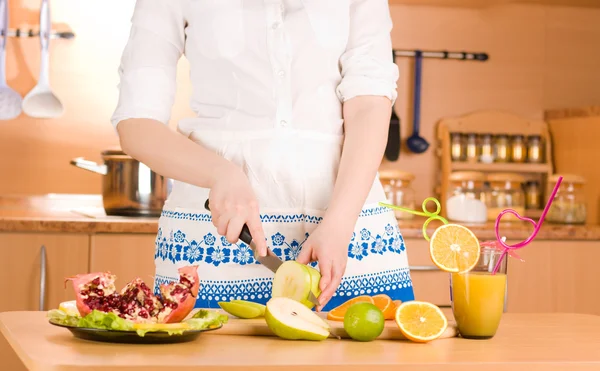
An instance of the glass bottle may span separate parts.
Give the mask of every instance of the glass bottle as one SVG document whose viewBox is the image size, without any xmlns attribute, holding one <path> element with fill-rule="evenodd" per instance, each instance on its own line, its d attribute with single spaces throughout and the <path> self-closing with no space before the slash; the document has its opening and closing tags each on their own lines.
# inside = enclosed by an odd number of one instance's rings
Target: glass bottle
<svg viewBox="0 0 600 371">
<path fill-rule="evenodd" d="M 451 133 L 451 155 L 452 161 L 464 161 L 466 158 L 466 149 L 463 134 L 459 133 Z"/>
<path fill-rule="evenodd" d="M 546 218 L 550 222 L 564 224 L 585 224 L 587 215 L 587 211 L 584 190 L 585 179 L 580 176 L 568 174 L 563 176 L 563 180 L 550 208 Z M 550 190 L 554 188 L 558 180 L 559 175 L 557 174 L 550 177 L 548 181 L 548 186 Z"/>
<path fill-rule="evenodd" d="M 527 137 L 527 162 L 532 163 L 544 163 L 544 156 L 542 142 L 540 135 L 532 135 Z"/>
<path fill-rule="evenodd" d="M 492 163 L 494 160 L 493 151 L 492 134 L 482 134 L 480 144 L 480 162 L 485 163 Z"/>
<path fill-rule="evenodd" d="M 415 177 L 412 173 L 396 170 L 379 171 L 379 178 L 383 186 L 388 202 L 394 205 L 414 210 L 415 208 L 415 193 L 411 184 Z M 401 210 L 394 209 L 396 218 L 400 220 L 408 220 L 413 219 L 415 215 Z"/>
<path fill-rule="evenodd" d="M 522 186 L 525 180 L 523 176 L 513 173 L 491 173 L 486 177 L 490 185 L 485 196 L 488 216 L 488 220 L 495 221 L 498 215 L 505 209 L 512 209 L 524 217 L 525 209 L 525 193 Z M 502 221 L 519 220 L 512 214 L 506 214 L 502 217 Z"/>
<path fill-rule="evenodd" d="M 526 195 L 526 209 L 531 210 L 537 210 L 541 209 L 541 196 L 539 184 L 536 180 L 527 182 L 525 191 Z"/>
<path fill-rule="evenodd" d="M 511 142 L 511 161 L 517 163 L 521 163 L 525 162 L 526 156 L 526 149 L 523 135 L 513 135 Z"/>
<path fill-rule="evenodd" d="M 448 219 L 453 221 L 477 223 L 484 223 L 487 219 L 487 209 L 484 198 L 484 188 L 485 174 L 480 172 L 472 171 L 458 171 L 450 174 L 449 179 L 449 188 L 445 207 L 447 212 Z"/>
<path fill-rule="evenodd" d="M 500 134 L 495 136 L 494 145 L 494 161 L 497 162 L 505 163 L 510 161 L 510 150 L 508 138 L 508 135 L 504 134 Z"/>
<path fill-rule="evenodd" d="M 471 163 L 475 163 L 478 161 L 479 155 L 479 150 L 477 138 L 477 134 L 472 133 L 468 133 L 470 134 L 467 134 L 466 145 L 466 161 Z"/>
</svg>

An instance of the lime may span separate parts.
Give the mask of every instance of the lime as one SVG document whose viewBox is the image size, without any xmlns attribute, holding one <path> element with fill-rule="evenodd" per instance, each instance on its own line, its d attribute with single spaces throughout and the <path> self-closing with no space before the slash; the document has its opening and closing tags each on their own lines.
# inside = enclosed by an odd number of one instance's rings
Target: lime
<svg viewBox="0 0 600 371">
<path fill-rule="evenodd" d="M 360 302 L 350 306 L 344 316 L 344 328 L 347 334 L 353 339 L 359 341 L 371 341 L 378 337 L 383 331 L 385 324 L 385 320 L 383 312 L 374 304 L 367 302 Z"/>
<path fill-rule="evenodd" d="M 221 308 L 230 314 L 239 318 L 248 319 L 253 318 L 260 317 L 264 316 L 265 310 L 265 306 L 259 303 L 241 300 L 235 300 L 228 302 L 220 302 L 218 303 Z"/>
</svg>

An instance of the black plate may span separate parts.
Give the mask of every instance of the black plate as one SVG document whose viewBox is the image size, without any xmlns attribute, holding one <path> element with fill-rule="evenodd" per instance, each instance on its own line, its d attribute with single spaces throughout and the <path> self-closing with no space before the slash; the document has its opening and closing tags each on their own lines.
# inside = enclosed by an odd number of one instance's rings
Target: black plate
<svg viewBox="0 0 600 371">
<path fill-rule="evenodd" d="M 191 330 L 185 331 L 181 334 L 170 334 L 166 332 L 147 332 L 143 337 L 138 335 L 136 331 L 123 331 L 87 328 L 76 327 L 55 323 L 50 320 L 49 323 L 56 326 L 65 328 L 72 332 L 75 337 L 86 340 L 116 343 L 143 344 L 160 344 L 181 343 L 195 340 L 202 332 L 217 330 L 223 326 L 199 330 Z"/>
</svg>

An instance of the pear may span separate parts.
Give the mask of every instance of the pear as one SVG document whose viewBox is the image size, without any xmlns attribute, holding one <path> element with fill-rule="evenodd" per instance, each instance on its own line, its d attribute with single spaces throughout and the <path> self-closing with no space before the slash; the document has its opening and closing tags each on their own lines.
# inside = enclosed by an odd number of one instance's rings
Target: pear
<svg viewBox="0 0 600 371">
<path fill-rule="evenodd" d="M 243 300 L 233 300 L 229 302 L 218 302 L 219 306 L 228 313 L 239 318 L 245 319 L 249 319 L 264 316 L 265 310 L 265 306 L 259 303 L 252 302 Z"/>
<path fill-rule="evenodd" d="M 267 303 L 265 313 L 265 319 L 268 326 L 273 333 L 281 338 L 289 340 L 298 340 L 321 341 L 329 337 L 330 333 L 330 327 L 328 323 L 314 312 L 298 301 L 284 297 L 271 298 Z"/>
<path fill-rule="evenodd" d="M 319 284 L 321 276 L 319 271 L 309 266 L 291 260 L 283 263 L 277 270 L 273 279 L 272 298 L 283 297 L 292 299 L 301 303 L 310 309 L 315 305 L 307 299 L 310 291 L 317 297 L 320 293 Z"/>
</svg>

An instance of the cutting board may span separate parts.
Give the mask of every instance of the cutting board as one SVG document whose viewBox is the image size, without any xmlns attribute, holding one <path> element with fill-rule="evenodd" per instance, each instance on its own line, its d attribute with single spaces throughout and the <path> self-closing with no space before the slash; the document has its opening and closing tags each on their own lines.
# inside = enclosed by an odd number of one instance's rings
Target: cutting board
<svg viewBox="0 0 600 371">
<path fill-rule="evenodd" d="M 225 335 L 258 336 L 275 336 L 272 331 L 268 328 L 264 318 L 246 319 L 240 319 L 228 314 L 229 320 L 221 329 L 209 332 L 206 334 Z M 406 340 L 396 324 L 394 320 L 387 320 L 384 329 L 378 339 L 387 340 Z M 343 327 L 343 322 L 339 321 L 335 321 L 327 320 L 331 327 L 331 337 L 338 338 L 349 338 Z M 449 338 L 457 336 L 458 332 L 454 320 L 449 320 L 447 329 L 440 338 Z M 322 318 L 326 318 L 326 313 L 318 313 Z"/>
</svg>

